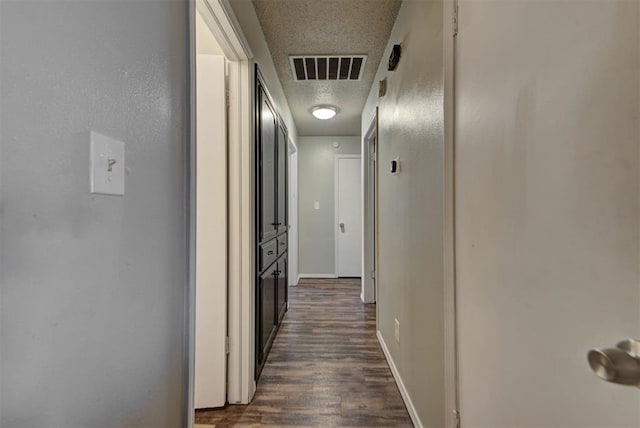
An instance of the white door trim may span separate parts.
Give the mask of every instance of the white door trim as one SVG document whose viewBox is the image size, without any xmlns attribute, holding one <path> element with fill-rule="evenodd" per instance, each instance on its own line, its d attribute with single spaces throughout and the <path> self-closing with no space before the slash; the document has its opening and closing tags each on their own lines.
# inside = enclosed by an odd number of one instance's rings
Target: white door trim
<svg viewBox="0 0 640 428">
<path fill-rule="evenodd" d="M 185 348 L 184 372 L 186 377 L 183 381 L 184 389 L 184 401 L 185 405 L 183 418 L 189 428 L 194 427 L 195 419 L 195 312 L 196 301 L 195 296 L 196 264 L 196 160 L 196 83 L 196 62 L 197 58 L 196 41 L 196 7 L 195 0 L 189 0 L 188 7 L 189 73 L 189 140 L 187 165 L 189 178 L 188 201 L 188 210 L 187 219 L 188 223 L 187 262 L 188 263 L 186 299 Z"/>
<path fill-rule="evenodd" d="M 298 152 L 297 147 L 293 140 L 289 137 L 288 144 L 288 159 L 289 163 L 288 174 L 288 215 L 289 219 L 288 242 L 288 252 L 289 258 L 288 271 L 288 286 L 297 286 L 299 281 L 298 242 L 298 209 L 297 205 L 298 197 Z M 295 200 L 295 204 L 292 203 Z"/>
<path fill-rule="evenodd" d="M 338 246 L 338 239 L 339 237 L 337 225 L 339 221 L 339 178 L 338 161 L 341 159 L 361 159 L 361 154 L 336 154 L 334 157 L 334 266 L 335 278 L 339 277 L 338 268 L 339 255 Z"/>
<path fill-rule="evenodd" d="M 455 190 L 455 137 L 454 132 L 455 110 L 455 38 L 457 30 L 457 0 L 445 0 L 443 10 L 443 36 L 444 118 L 444 269 L 444 331 L 445 421 L 445 428 L 456 428 L 460 426 L 458 383 L 457 321 L 456 308 L 455 251 L 455 208 L 454 204 Z"/>
<path fill-rule="evenodd" d="M 251 101 L 251 67 L 248 60 L 230 63 L 229 87 L 230 91 L 229 124 L 229 250 L 229 311 L 228 330 L 229 335 L 228 390 L 228 403 L 249 404 L 255 390 L 255 383 L 253 378 L 254 364 L 253 352 L 254 316 L 253 303 L 255 278 L 250 272 L 254 272 L 253 229 L 254 214 L 253 207 L 253 162 L 251 114 L 252 110 Z"/>
<path fill-rule="evenodd" d="M 227 398 L 230 403 L 248 403 L 255 391 L 255 383 L 253 379 L 253 317 L 252 304 L 254 280 L 253 275 L 252 234 L 245 232 L 253 230 L 252 179 L 252 135 L 251 118 L 252 108 L 251 75 L 249 61 L 253 55 L 234 13 L 227 0 L 188 0 L 189 26 L 189 83 L 190 89 L 188 166 L 189 170 L 188 233 L 188 288 L 186 292 L 187 315 L 185 349 L 185 419 L 188 427 L 194 427 L 195 307 L 195 273 L 196 235 L 195 231 L 196 197 L 196 77 L 195 14 L 198 9 L 229 62 L 228 79 L 229 102 L 228 119 L 228 199 L 229 206 L 228 265 L 228 333 L 230 340 L 227 374 Z"/>
<path fill-rule="evenodd" d="M 362 161 L 361 166 L 362 178 L 362 265 L 361 300 L 365 303 L 374 303 L 376 300 L 374 285 L 375 281 L 371 276 L 371 272 L 377 272 L 377 264 L 373 261 L 378 259 L 375 254 L 374 242 L 377 238 L 376 224 L 371 225 L 372 208 L 374 209 L 373 218 L 376 218 L 375 205 L 372 207 L 372 202 L 370 197 L 372 184 L 370 180 L 371 172 L 371 159 L 370 142 L 373 137 L 377 137 L 378 117 L 378 110 L 376 106 L 374 114 L 370 120 L 367 130 L 362 139 Z M 371 227 L 374 231 L 371 237 Z"/>
<path fill-rule="evenodd" d="M 244 35 L 228 0 L 196 0 L 196 8 L 203 18 L 223 52 L 226 58 L 231 61 L 239 61 L 248 59 L 254 57 L 249 45 Z"/>
</svg>

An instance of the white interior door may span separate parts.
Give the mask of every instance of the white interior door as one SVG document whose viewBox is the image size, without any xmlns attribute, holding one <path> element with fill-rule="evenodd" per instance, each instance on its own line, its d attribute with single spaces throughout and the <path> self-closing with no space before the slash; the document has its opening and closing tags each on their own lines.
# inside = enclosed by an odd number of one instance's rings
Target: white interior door
<svg viewBox="0 0 640 428">
<path fill-rule="evenodd" d="M 196 185 L 197 189 L 196 204 L 196 329 L 195 352 L 195 408 L 222 407 L 226 402 L 226 371 L 227 359 L 225 350 L 227 330 L 227 172 L 225 61 L 223 56 L 199 54 L 197 58 L 197 99 L 196 103 L 197 131 L 197 160 Z"/>
<path fill-rule="evenodd" d="M 640 389 L 603 382 L 592 373 L 586 358 L 589 348 L 614 345 L 617 341 L 640 334 L 639 100 L 640 92 L 639 1 L 480 1 L 460 0 L 456 64 L 456 275 L 457 282 L 461 421 L 464 427 L 518 428 L 579 427 L 640 427 Z"/>
<path fill-rule="evenodd" d="M 288 241 L 289 239 L 288 251 L 289 285 L 297 285 L 298 281 L 298 154 L 294 145 L 289 141 L 289 184 L 288 193 L 289 199 L 288 203 L 289 217 L 289 224 Z"/>
<path fill-rule="evenodd" d="M 336 176 L 336 268 L 338 277 L 361 277 L 362 261 L 362 229 L 361 161 L 360 156 L 337 155 L 335 160 Z"/>
</svg>

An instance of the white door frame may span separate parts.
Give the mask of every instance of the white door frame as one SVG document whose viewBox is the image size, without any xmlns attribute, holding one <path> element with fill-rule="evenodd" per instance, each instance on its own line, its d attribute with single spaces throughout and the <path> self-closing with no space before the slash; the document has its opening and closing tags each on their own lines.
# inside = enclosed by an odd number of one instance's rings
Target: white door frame
<svg viewBox="0 0 640 428">
<path fill-rule="evenodd" d="M 374 196 L 372 201 L 372 188 L 377 192 L 375 180 L 377 176 L 377 163 L 374 171 L 371 171 L 372 164 L 375 160 L 371 155 L 371 139 L 377 138 L 378 118 L 378 108 L 376 107 L 374 114 L 370 121 L 362 140 L 362 162 L 361 166 L 362 176 L 362 268 L 361 294 L 360 296 L 363 303 L 376 303 L 376 294 L 375 283 L 377 275 L 377 256 L 376 252 L 377 230 L 377 196 Z M 372 172 L 374 175 L 374 183 L 371 182 Z"/>
<path fill-rule="evenodd" d="M 361 159 L 361 154 L 336 154 L 334 157 L 334 265 L 335 277 L 337 278 L 339 274 L 338 270 L 339 256 L 339 246 L 338 244 L 339 234 L 337 226 L 339 222 L 339 180 L 338 161 L 341 159 Z"/>
<path fill-rule="evenodd" d="M 185 419 L 188 427 L 194 427 L 195 308 L 196 200 L 196 57 L 195 34 L 196 10 L 200 12 L 228 61 L 228 86 L 229 96 L 228 119 L 228 320 L 229 352 L 227 371 L 227 400 L 231 403 L 248 403 L 255 391 L 255 383 L 253 379 L 253 315 L 252 304 L 254 280 L 252 273 L 254 264 L 251 233 L 245 232 L 253 229 L 252 174 L 253 161 L 251 116 L 252 110 L 252 87 L 249 61 L 254 55 L 227 0 L 188 0 L 189 26 L 189 76 L 190 96 L 189 115 L 190 139 L 188 151 L 189 183 L 188 219 L 189 223 L 188 238 L 188 287 L 186 291 L 187 309 L 185 352 Z"/>
<path fill-rule="evenodd" d="M 455 164 L 455 137 L 454 132 L 455 110 L 455 37 L 457 33 L 457 22 L 458 0 L 444 0 L 443 15 L 443 41 L 444 117 L 444 268 L 444 334 L 445 428 L 460 428 L 459 399 L 458 389 L 459 383 L 458 368 L 455 263 L 455 208 L 454 204 L 455 188 L 454 178 Z"/>
<path fill-rule="evenodd" d="M 288 175 L 288 217 L 289 221 L 288 240 L 288 266 L 289 286 L 296 286 L 299 281 L 298 256 L 298 208 L 297 204 L 298 196 L 298 190 L 297 186 L 298 178 L 298 153 L 296 144 L 289 137 L 288 146 L 288 158 L 289 162 Z M 295 205 L 291 202 L 295 200 Z"/>
</svg>

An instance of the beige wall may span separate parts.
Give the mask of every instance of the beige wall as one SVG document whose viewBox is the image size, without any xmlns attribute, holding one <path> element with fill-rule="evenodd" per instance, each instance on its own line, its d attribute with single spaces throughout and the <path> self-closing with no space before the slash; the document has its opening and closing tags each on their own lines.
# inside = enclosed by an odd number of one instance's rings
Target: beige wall
<svg viewBox="0 0 640 428">
<path fill-rule="evenodd" d="M 362 133 L 366 131 L 377 100 L 377 82 L 384 77 L 388 77 L 388 93 L 379 102 L 379 227 L 378 328 L 408 395 L 420 424 L 430 427 L 444 427 L 443 253 L 443 76 L 442 1 L 407 0 L 402 5 L 384 57 L 388 58 L 392 44 L 402 43 L 402 56 L 397 71 L 386 72 L 386 60 L 381 64 L 362 117 Z M 401 174 L 394 176 L 388 172 L 389 161 L 397 157 L 401 160 Z M 400 323 L 400 343 L 394 339 L 394 321 L 397 317 Z"/>
<path fill-rule="evenodd" d="M 492 1 L 460 1 L 456 93 L 456 231 L 461 407 L 464 428 L 559 427 L 640 427 L 638 389 L 606 383 L 591 373 L 585 353 L 593 347 L 614 345 L 620 339 L 639 336 L 639 251 L 640 245 L 639 174 L 639 3 L 635 1 Z"/>
<path fill-rule="evenodd" d="M 356 136 L 335 136 L 333 137 L 300 137 L 298 147 L 299 177 L 298 175 L 299 191 L 298 209 L 299 213 L 299 271 L 301 276 L 308 274 L 321 274 L 332 275 L 336 273 L 335 260 L 335 182 L 334 167 L 336 154 L 360 154 L 360 138 Z M 319 201 L 320 207 L 319 211 L 314 209 L 314 201 Z M 334 142 L 341 144 L 337 149 L 332 146 Z"/>
</svg>

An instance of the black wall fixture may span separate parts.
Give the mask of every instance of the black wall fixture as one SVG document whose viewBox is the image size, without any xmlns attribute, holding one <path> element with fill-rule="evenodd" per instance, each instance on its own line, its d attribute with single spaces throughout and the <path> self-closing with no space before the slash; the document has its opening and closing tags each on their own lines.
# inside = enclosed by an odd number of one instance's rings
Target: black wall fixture
<svg viewBox="0 0 640 428">
<path fill-rule="evenodd" d="M 388 71 L 394 71 L 397 67 L 399 63 L 401 55 L 401 45 L 399 44 L 395 44 L 392 49 L 392 51 L 389 58 L 388 67 Z"/>
</svg>

